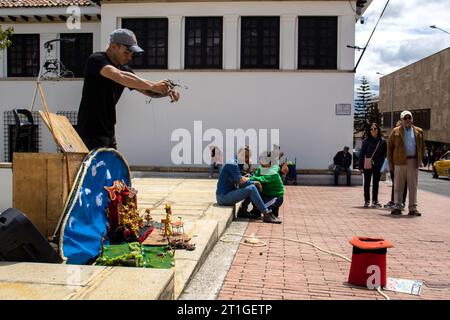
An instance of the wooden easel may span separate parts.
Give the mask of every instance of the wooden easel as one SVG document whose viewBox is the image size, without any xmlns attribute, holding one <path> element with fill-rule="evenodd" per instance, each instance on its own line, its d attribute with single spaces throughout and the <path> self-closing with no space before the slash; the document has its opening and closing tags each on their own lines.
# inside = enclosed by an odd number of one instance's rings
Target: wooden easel
<svg viewBox="0 0 450 320">
<path fill-rule="evenodd" d="M 71 190 L 69 160 L 68 153 L 83 153 L 87 154 L 89 151 L 80 137 L 71 124 L 67 117 L 61 115 L 57 115 L 49 112 L 47 103 L 46 102 L 42 86 L 40 82 L 40 73 L 36 82 L 36 88 L 31 110 L 33 110 L 34 104 L 36 97 L 38 91 L 45 107 L 45 112 L 39 110 L 39 114 L 43 121 L 49 129 L 56 144 L 63 152 L 66 163 L 66 167 L 68 190 Z"/>
</svg>

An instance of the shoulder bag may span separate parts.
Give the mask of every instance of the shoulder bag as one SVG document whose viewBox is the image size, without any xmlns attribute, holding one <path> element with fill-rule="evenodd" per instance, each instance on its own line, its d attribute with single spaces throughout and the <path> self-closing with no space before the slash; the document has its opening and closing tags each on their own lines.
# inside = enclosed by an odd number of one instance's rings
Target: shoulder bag
<svg viewBox="0 0 450 320">
<path fill-rule="evenodd" d="M 365 156 L 364 163 L 364 169 L 369 170 L 373 169 L 372 168 L 372 159 L 376 152 L 381 141 L 382 140 L 380 140 L 377 145 L 375 149 L 370 158 Z"/>
</svg>

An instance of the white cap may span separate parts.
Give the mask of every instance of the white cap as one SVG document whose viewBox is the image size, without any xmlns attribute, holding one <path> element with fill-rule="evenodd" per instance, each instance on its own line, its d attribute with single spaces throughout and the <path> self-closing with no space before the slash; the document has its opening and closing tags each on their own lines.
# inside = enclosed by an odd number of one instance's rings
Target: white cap
<svg viewBox="0 0 450 320">
<path fill-rule="evenodd" d="M 414 118 L 412 117 L 412 113 L 410 111 L 406 110 L 402 112 L 401 111 L 400 118 L 401 119 L 402 119 L 407 115 L 408 115 L 412 118 L 410 119 Z"/>
</svg>

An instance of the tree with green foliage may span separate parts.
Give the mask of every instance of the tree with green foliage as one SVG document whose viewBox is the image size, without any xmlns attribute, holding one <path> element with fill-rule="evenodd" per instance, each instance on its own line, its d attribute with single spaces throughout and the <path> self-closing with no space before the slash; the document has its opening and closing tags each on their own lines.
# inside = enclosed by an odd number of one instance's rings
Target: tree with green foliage
<svg viewBox="0 0 450 320">
<path fill-rule="evenodd" d="M 361 84 L 357 90 L 357 96 L 355 100 L 354 121 L 354 135 L 361 133 L 364 135 L 366 134 L 368 126 L 370 126 L 369 117 L 368 119 L 369 112 L 369 108 L 371 101 L 373 97 L 368 80 L 364 76 L 361 80 Z"/>
<path fill-rule="evenodd" d="M 371 123 L 377 123 L 381 128 L 382 126 L 382 115 L 378 107 L 378 102 L 376 101 L 370 101 L 368 107 L 366 118 L 367 119 L 366 124 L 365 133 L 365 137 L 368 137 L 370 129 Z"/>
<path fill-rule="evenodd" d="M 1 24 L 0 26 L 0 50 L 1 50 L 10 46 L 12 43 L 10 39 L 11 36 L 13 32 L 13 28 L 11 27 L 3 31 Z"/>
</svg>

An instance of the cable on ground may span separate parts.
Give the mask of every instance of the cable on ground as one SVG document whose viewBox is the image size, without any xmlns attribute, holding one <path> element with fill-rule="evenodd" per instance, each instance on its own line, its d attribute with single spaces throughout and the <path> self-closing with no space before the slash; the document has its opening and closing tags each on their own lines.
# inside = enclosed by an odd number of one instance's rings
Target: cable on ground
<svg viewBox="0 0 450 320">
<path fill-rule="evenodd" d="M 237 236 L 245 239 L 239 241 L 239 243 L 242 245 L 254 247 L 260 247 L 267 246 L 266 242 L 260 240 L 253 235 L 249 236 L 241 234 L 233 233 L 226 233 L 220 240 L 221 242 L 225 242 L 229 243 L 233 242 L 237 242 L 237 241 L 228 239 L 227 237 L 232 236 Z M 273 236 L 261 236 L 258 238 L 271 239 L 276 239 L 285 241 L 289 241 L 297 243 L 304 244 L 311 246 L 322 252 L 338 257 L 351 263 L 351 259 L 341 254 L 324 249 L 310 242 L 303 241 L 289 238 Z M 390 300 L 389 296 L 382 292 L 380 287 L 377 287 L 377 292 L 381 295 L 387 300 Z"/>
</svg>

